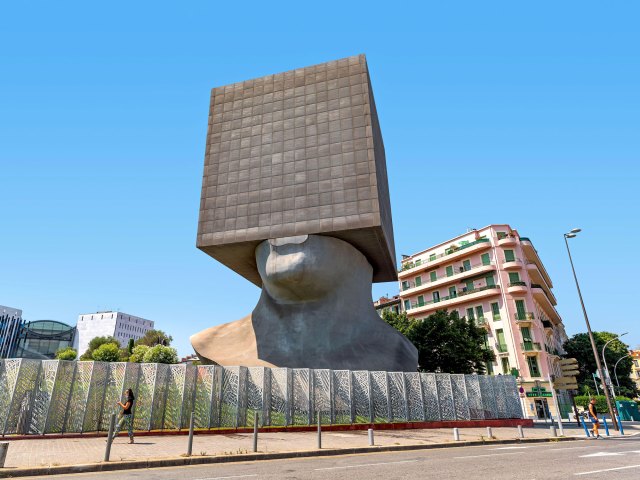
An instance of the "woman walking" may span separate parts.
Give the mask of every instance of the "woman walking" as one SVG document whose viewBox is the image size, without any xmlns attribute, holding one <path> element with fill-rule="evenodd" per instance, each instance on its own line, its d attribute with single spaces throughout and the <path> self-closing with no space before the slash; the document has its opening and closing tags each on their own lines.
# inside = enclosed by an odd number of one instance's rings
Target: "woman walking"
<svg viewBox="0 0 640 480">
<path fill-rule="evenodd" d="M 130 440 L 129 443 L 132 444 L 134 443 L 132 409 L 135 398 L 132 389 L 127 389 L 125 392 L 126 398 L 125 403 L 117 402 L 116 405 L 121 407 L 122 411 L 118 422 L 112 437 L 112 441 L 116 437 L 122 428 L 126 426 Z"/>
</svg>

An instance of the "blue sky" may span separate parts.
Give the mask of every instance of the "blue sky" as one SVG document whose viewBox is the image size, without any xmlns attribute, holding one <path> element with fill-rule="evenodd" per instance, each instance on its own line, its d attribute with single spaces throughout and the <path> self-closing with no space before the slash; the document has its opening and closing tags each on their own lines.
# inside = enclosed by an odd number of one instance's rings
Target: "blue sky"
<svg viewBox="0 0 640 480">
<path fill-rule="evenodd" d="M 585 329 L 561 233 L 578 225 L 584 232 L 571 245 L 593 328 L 630 333 L 624 338 L 633 346 L 640 344 L 635 278 L 640 270 L 638 210 L 640 121 L 639 7 L 633 2 L 474 2 L 288 2 L 57 2 L 5 2 L 0 11 L 0 304 L 22 308 L 26 319 L 52 318 L 74 324 L 78 314 L 115 308 L 150 319 L 174 336 L 180 354 L 190 354 L 188 336 L 206 327 L 238 319 L 251 311 L 259 294 L 258 289 L 196 249 L 195 241 L 210 87 L 362 53 L 367 54 L 387 155 L 397 254 L 416 252 L 473 228 L 505 221 L 533 240 L 554 282 L 558 308 L 570 334 Z M 398 292 L 394 283 L 374 286 L 373 297 Z"/>
</svg>

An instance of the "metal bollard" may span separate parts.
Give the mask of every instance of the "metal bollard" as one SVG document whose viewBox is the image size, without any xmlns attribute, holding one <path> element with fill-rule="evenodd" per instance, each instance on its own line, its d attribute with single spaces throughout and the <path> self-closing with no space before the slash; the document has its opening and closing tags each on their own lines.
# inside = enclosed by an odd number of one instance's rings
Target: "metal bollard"
<svg viewBox="0 0 640 480">
<path fill-rule="evenodd" d="M 486 426 L 487 434 L 488 439 L 493 439 L 492 430 L 492 428 L 491 427 L 487 427 Z"/>
<path fill-rule="evenodd" d="M 8 452 L 9 442 L 0 442 L 0 468 L 4 468 L 5 460 L 6 462 L 6 457 Z"/>
<path fill-rule="evenodd" d="M 190 415 L 190 421 L 189 428 L 188 441 L 187 456 L 191 456 L 192 454 L 193 439 L 194 431 L 194 412 L 192 411 Z"/>
<path fill-rule="evenodd" d="M 552 437 L 557 437 L 557 432 L 556 427 L 552 425 L 551 427 L 550 425 L 550 433 Z"/>
<path fill-rule="evenodd" d="M 522 425 L 518 425 L 518 430 L 519 438 L 523 439 L 524 437 L 524 433 Z"/>
<path fill-rule="evenodd" d="M 370 446 L 374 446 L 374 433 L 373 429 L 368 429 L 368 434 L 369 444 Z"/>
<path fill-rule="evenodd" d="M 113 439 L 112 437 L 114 432 L 116 415 L 112 413 L 110 420 L 107 442 L 104 459 L 105 462 L 108 462 L 110 457 L 110 452 Z"/>
<path fill-rule="evenodd" d="M 322 448 L 321 427 L 321 414 L 322 413 L 318 412 L 317 417 L 317 448 L 320 449 Z"/>
<path fill-rule="evenodd" d="M 606 417 L 603 417 L 603 422 L 605 430 L 606 436 L 610 436 L 610 434 Z"/>
<path fill-rule="evenodd" d="M 580 421 L 584 429 L 585 433 L 588 439 L 589 437 L 590 439 L 590 435 L 589 430 L 583 418 L 581 416 Z"/>
<path fill-rule="evenodd" d="M 624 430 L 622 422 L 620 419 L 619 415 L 616 415 L 616 419 L 617 419 L 620 431 L 620 435 L 623 436 L 624 434 Z"/>
<path fill-rule="evenodd" d="M 259 413 L 255 412 L 254 419 L 253 441 L 253 452 L 257 452 L 258 450 L 258 425 L 259 419 L 258 414 Z"/>
<path fill-rule="evenodd" d="M 460 441 L 459 429 L 457 428 L 453 428 L 453 433 L 454 441 Z"/>
</svg>

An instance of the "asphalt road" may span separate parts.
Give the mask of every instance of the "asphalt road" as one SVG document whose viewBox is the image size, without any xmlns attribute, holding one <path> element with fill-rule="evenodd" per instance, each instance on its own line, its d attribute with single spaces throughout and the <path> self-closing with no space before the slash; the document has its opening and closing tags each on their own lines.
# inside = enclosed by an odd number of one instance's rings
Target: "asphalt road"
<svg viewBox="0 0 640 480">
<path fill-rule="evenodd" d="M 171 480 L 292 479 L 407 479 L 411 478 L 464 479 L 531 479 L 606 478 L 640 478 L 640 433 L 629 437 L 538 444 L 467 447 L 328 457 L 262 461 L 241 463 L 123 471 L 57 476 L 68 480 L 163 479 Z M 29 477 L 44 479 L 53 477 Z"/>
</svg>

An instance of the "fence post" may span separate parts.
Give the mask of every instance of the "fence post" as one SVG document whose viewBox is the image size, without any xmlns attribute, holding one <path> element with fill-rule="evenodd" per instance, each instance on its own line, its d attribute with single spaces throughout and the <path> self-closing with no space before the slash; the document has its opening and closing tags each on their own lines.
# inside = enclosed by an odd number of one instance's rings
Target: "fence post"
<svg viewBox="0 0 640 480">
<path fill-rule="evenodd" d="M 254 453 L 258 451 L 258 423 L 259 419 L 258 414 L 256 411 L 254 414 L 254 419 L 253 440 L 253 451 Z"/>
<path fill-rule="evenodd" d="M 317 416 L 317 443 L 318 447 L 316 448 L 321 449 L 322 447 L 321 428 L 321 413 L 322 412 L 318 411 Z"/>
<path fill-rule="evenodd" d="M 524 433 L 522 425 L 518 425 L 518 430 L 519 438 L 524 438 Z"/>
<path fill-rule="evenodd" d="M 620 433 L 621 436 L 625 435 L 624 434 L 624 429 L 621 421 L 619 415 L 616 415 L 616 418 L 618 422 Z"/>
<path fill-rule="evenodd" d="M 609 436 L 610 436 L 608 425 L 606 418 L 607 417 L 603 417 L 603 422 L 605 430 L 606 435 Z"/>
<path fill-rule="evenodd" d="M 453 433 L 454 441 L 458 441 L 460 440 L 459 429 L 457 428 L 453 428 Z"/>
<path fill-rule="evenodd" d="M 5 441 L 1 442 L 0 443 L 0 468 L 4 468 L 4 466 L 8 450 L 9 444 L 9 442 Z"/>
<path fill-rule="evenodd" d="M 115 427 L 115 422 L 116 416 L 115 414 L 111 414 L 108 435 L 107 442 L 104 459 L 105 462 L 108 462 L 110 457 L 110 452 L 113 439 L 113 435 Z"/>
<path fill-rule="evenodd" d="M 487 434 L 488 439 L 493 439 L 492 430 L 492 428 L 488 426 L 487 428 L 486 426 Z"/>
<path fill-rule="evenodd" d="M 590 438 L 590 434 L 588 428 L 585 423 L 583 418 L 581 416 L 579 420 L 583 427 L 587 438 Z"/>
<path fill-rule="evenodd" d="M 192 453 L 193 438 L 194 432 L 194 412 L 192 411 L 190 415 L 189 431 L 188 440 L 187 456 L 191 457 Z"/>
<path fill-rule="evenodd" d="M 369 444 L 370 446 L 374 446 L 374 432 L 372 428 L 368 429 L 368 434 Z"/>
</svg>

